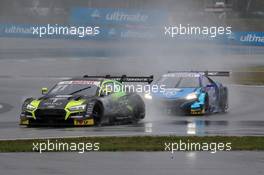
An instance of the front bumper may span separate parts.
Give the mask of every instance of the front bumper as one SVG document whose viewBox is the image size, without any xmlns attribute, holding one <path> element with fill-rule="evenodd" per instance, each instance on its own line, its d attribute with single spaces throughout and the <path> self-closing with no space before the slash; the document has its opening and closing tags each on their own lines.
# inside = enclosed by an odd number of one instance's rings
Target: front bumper
<svg viewBox="0 0 264 175">
<path fill-rule="evenodd" d="M 90 118 L 91 119 L 76 119 L 58 120 L 43 120 L 39 119 L 25 118 L 21 118 L 20 121 L 20 125 L 29 126 L 92 126 L 96 123 L 94 123 L 94 119 Z"/>
<path fill-rule="evenodd" d="M 37 119 L 29 118 L 23 117 L 25 118 L 20 118 L 20 125 L 29 126 L 93 126 L 95 123 L 93 118 L 81 119 L 74 119 L 70 118 L 66 120 L 50 119 Z"/>
<path fill-rule="evenodd" d="M 162 111 L 164 111 L 169 114 L 173 114 L 188 115 L 201 115 L 205 114 L 204 106 L 205 105 L 200 103 L 196 100 L 192 100 L 178 99 L 176 100 L 160 100 L 159 104 Z"/>
<path fill-rule="evenodd" d="M 78 111 L 70 113 L 67 114 L 67 111 L 63 109 L 38 109 L 33 112 L 25 111 L 21 113 L 20 118 L 20 125 L 33 126 L 90 126 L 95 124 L 93 117 L 87 114 L 83 111 L 78 112 Z"/>
</svg>

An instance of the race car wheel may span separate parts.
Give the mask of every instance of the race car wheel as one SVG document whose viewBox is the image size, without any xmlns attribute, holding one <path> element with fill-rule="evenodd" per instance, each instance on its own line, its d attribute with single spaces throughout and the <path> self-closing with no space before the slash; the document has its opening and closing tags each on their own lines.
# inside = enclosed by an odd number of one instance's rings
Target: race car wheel
<svg viewBox="0 0 264 175">
<path fill-rule="evenodd" d="M 134 104 L 133 115 L 133 119 L 132 119 L 133 121 L 131 122 L 136 123 L 139 121 L 139 120 L 144 118 L 145 116 L 145 105 L 142 99 L 139 95 L 136 95 L 132 97 L 134 99 L 132 100 Z"/>
<path fill-rule="evenodd" d="M 205 97 L 204 108 L 205 114 L 211 113 L 210 112 L 209 99 L 208 95 L 207 93 Z"/>
<path fill-rule="evenodd" d="M 97 102 L 94 106 L 93 111 L 93 115 L 95 123 L 95 125 L 100 126 L 101 126 L 102 119 L 103 115 L 103 105 L 99 102 Z"/>
<path fill-rule="evenodd" d="M 221 97 L 220 105 L 222 112 L 225 112 L 223 113 L 227 112 L 229 106 L 228 105 L 228 91 L 226 87 L 223 89 L 222 99 Z"/>
</svg>

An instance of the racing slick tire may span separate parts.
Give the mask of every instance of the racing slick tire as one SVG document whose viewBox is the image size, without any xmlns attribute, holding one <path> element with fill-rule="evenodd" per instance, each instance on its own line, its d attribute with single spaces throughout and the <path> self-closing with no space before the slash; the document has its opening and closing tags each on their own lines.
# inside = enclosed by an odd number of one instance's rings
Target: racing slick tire
<svg viewBox="0 0 264 175">
<path fill-rule="evenodd" d="M 226 113 L 227 112 L 229 107 L 228 102 L 228 90 L 225 86 L 222 91 L 223 91 L 222 96 L 221 94 L 221 99 L 220 104 L 221 112 Z"/>
<path fill-rule="evenodd" d="M 95 125 L 97 126 L 101 126 L 102 124 L 102 120 L 104 112 L 104 108 L 101 102 L 96 102 L 94 106 L 92 114 L 94 118 Z"/>
<path fill-rule="evenodd" d="M 132 100 L 133 104 L 137 104 L 134 107 L 132 122 L 132 123 L 136 123 L 140 120 L 145 118 L 145 104 L 141 97 L 138 95 L 136 94 L 132 96 Z"/>
<path fill-rule="evenodd" d="M 209 103 L 210 105 L 209 101 L 209 97 L 207 93 L 205 96 L 204 109 L 205 113 L 203 114 L 207 115 L 205 114 L 210 114 L 210 107 Z"/>
</svg>

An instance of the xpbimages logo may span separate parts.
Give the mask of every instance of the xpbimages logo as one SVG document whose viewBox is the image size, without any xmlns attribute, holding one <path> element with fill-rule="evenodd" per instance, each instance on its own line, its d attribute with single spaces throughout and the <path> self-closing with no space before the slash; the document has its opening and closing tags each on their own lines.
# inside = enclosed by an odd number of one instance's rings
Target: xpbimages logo
<svg viewBox="0 0 264 175">
<path fill-rule="evenodd" d="M 100 149 L 100 143 L 78 142 L 79 143 L 71 142 L 59 142 L 58 140 L 52 141 L 51 141 L 48 139 L 47 141 L 39 142 L 33 142 L 32 145 L 32 150 L 36 152 L 42 153 L 43 152 L 76 152 L 81 153 L 93 151 L 99 151 Z"/>
<path fill-rule="evenodd" d="M 139 93 L 144 93 L 148 94 L 153 93 L 165 93 L 165 85 L 161 84 L 162 85 L 155 84 L 149 85 L 151 84 L 146 85 L 140 84 L 128 84 L 120 85 L 119 83 L 115 83 L 115 82 L 111 84 L 110 84 L 105 87 L 104 86 L 100 86 L 100 90 L 105 92 L 105 94 L 110 94 L 114 92 L 115 93 L 121 92 L 134 93 L 134 92 Z"/>
<path fill-rule="evenodd" d="M 32 31 L 33 35 L 36 35 L 40 37 L 40 38 L 44 36 L 53 35 L 64 35 L 73 36 L 77 36 L 80 38 L 82 38 L 86 36 L 94 36 L 100 34 L 100 27 L 98 26 L 59 26 L 58 24 L 52 25 L 48 24 L 44 26 L 36 26 L 32 28 L 34 30 Z"/>
<path fill-rule="evenodd" d="M 164 29 L 165 29 L 164 32 L 165 36 L 170 36 L 168 37 L 175 38 L 181 36 L 179 35 L 200 36 L 208 36 L 212 38 L 223 35 L 231 35 L 232 33 L 232 27 L 230 26 L 225 27 L 221 26 L 215 27 L 217 26 L 191 26 L 190 24 L 186 25 L 178 24 L 180 25 L 170 26 L 165 26 Z"/>
<path fill-rule="evenodd" d="M 218 151 L 231 151 L 232 147 L 232 144 L 229 142 L 230 143 L 214 142 L 209 143 L 205 142 L 190 142 L 188 139 L 187 142 L 180 140 L 177 142 L 165 142 L 164 145 L 164 151 L 167 151 L 173 153 L 176 151 L 210 151 L 210 153 L 215 153 Z"/>
</svg>

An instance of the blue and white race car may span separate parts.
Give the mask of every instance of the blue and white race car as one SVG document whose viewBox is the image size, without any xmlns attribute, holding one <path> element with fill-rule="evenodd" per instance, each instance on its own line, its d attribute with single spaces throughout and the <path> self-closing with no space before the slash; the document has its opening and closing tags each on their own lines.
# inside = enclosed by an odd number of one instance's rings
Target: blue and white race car
<svg viewBox="0 0 264 175">
<path fill-rule="evenodd" d="M 144 95 L 145 99 L 149 101 L 153 105 L 160 107 L 162 111 L 165 111 L 170 114 L 202 115 L 207 114 L 223 112 L 227 112 L 228 108 L 228 89 L 220 83 L 211 79 L 210 76 L 229 76 L 229 72 L 209 71 L 204 72 L 198 71 L 176 71 L 174 72 L 169 72 L 161 76 L 154 84 L 163 87 L 158 91 L 149 93 Z"/>
</svg>

